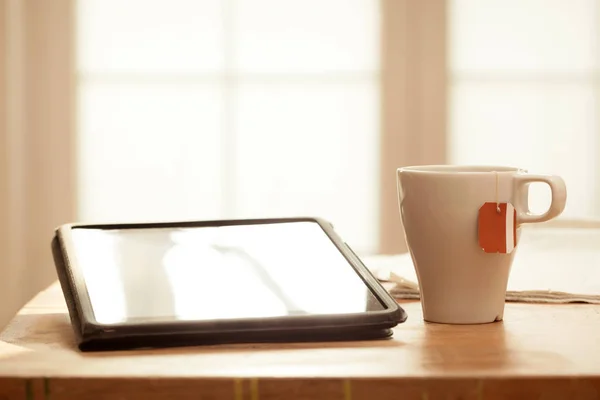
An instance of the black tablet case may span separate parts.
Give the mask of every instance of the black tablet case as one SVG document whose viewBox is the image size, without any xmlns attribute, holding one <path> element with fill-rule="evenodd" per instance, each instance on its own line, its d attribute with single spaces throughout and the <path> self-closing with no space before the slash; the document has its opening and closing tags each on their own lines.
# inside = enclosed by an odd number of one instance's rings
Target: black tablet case
<svg viewBox="0 0 600 400">
<path fill-rule="evenodd" d="M 392 328 L 407 319 L 405 312 L 373 276 L 347 244 L 340 240 L 330 223 L 317 218 L 288 218 L 284 219 L 268 219 L 126 224 L 82 225 L 68 224 L 57 228 L 51 245 L 55 266 L 79 349 L 85 351 L 215 344 L 232 343 L 332 341 L 384 339 L 392 336 Z M 76 266 L 70 262 L 63 232 L 76 228 L 113 229 L 175 227 L 194 227 L 290 222 L 311 221 L 319 224 L 361 276 L 365 283 L 388 309 L 382 312 L 366 312 L 361 314 L 301 316 L 241 320 L 187 321 L 130 323 L 106 326 L 96 323 L 83 280 Z"/>
</svg>

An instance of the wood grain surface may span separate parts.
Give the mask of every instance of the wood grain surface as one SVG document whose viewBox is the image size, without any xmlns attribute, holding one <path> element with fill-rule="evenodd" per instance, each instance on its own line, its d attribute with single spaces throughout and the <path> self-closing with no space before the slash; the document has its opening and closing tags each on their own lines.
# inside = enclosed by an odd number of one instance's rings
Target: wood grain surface
<svg viewBox="0 0 600 400">
<path fill-rule="evenodd" d="M 281 344 L 249 344 L 93 353 L 81 353 L 76 349 L 63 298 L 58 285 L 54 284 L 27 305 L 0 336 L 0 399 L 230 399 L 234 400 L 295 399 L 493 399 L 505 398 L 584 399 L 600 398 L 600 306 L 579 304 L 559 305 L 506 304 L 505 322 L 482 325 L 463 326 L 423 323 L 419 302 L 402 303 L 409 315 L 408 322 L 397 327 L 391 340 L 360 342 Z"/>
</svg>

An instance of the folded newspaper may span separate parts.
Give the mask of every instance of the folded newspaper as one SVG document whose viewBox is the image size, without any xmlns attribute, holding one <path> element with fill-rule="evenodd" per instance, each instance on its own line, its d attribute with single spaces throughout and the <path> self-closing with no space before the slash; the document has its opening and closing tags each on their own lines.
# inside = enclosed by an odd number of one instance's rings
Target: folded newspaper
<svg viewBox="0 0 600 400">
<path fill-rule="evenodd" d="M 589 303 L 600 304 L 600 227 L 588 227 L 582 228 L 523 228 L 509 279 L 506 300 L 516 302 L 557 303 Z M 410 255 L 402 255 L 362 257 L 365 264 L 385 286 L 396 299 L 419 299 L 419 289 L 416 274 Z"/>
</svg>

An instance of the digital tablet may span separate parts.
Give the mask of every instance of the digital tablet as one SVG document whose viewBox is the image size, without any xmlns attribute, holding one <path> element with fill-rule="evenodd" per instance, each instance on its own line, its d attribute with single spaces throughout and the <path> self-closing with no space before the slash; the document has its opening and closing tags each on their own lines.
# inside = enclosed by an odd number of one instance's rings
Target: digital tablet
<svg viewBox="0 0 600 400">
<path fill-rule="evenodd" d="M 56 268 L 80 350 L 91 350 L 246 342 L 279 342 L 377 339 L 392 336 L 392 328 L 406 319 L 406 314 L 326 221 L 316 218 L 268 219 L 88 225 L 70 224 L 61 226 L 56 230 L 52 245 Z"/>
</svg>

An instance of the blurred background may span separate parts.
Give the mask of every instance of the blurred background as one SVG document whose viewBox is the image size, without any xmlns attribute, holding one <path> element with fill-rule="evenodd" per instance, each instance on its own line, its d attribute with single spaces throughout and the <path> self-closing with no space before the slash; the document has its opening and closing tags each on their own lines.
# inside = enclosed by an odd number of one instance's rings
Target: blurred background
<svg viewBox="0 0 600 400">
<path fill-rule="evenodd" d="M 380 171 L 381 101 L 382 76 L 381 43 L 396 39 L 382 36 L 382 13 L 399 7 L 373 0 L 288 1 L 274 0 L 194 0 L 154 1 L 78 0 L 76 6 L 78 181 L 79 219 L 203 219 L 317 214 L 330 219 L 359 252 L 377 252 L 379 243 L 379 218 L 380 174 L 385 173 L 393 184 L 393 171 Z M 507 164 L 526 168 L 533 172 L 561 174 L 567 181 L 570 195 L 565 217 L 599 216 L 598 178 L 600 145 L 598 125 L 600 48 L 599 1 L 530 0 L 524 1 L 458 0 L 428 5 L 446 7 L 447 88 L 440 88 L 439 96 L 447 96 L 446 162 L 465 164 Z M 538 209 L 545 205 L 545 186 L 531 196 Z"/>
<path fill-rule="evenodd" d="M 207 219 L 316 215 L 330 220 L 344 239 L 361 255 L 405 251 L 395 196 L 395 168 L 405 165 L 435 163 L 512 165 L 536 172 L 563 176 L 570 196 L 562 219 L 600 218 L 600 0 L 167 0 L 0 0 L 0 74 L 0 133 L 0 205 L 5 228 L 0 241 L 7 272 L 17 304 L 54 279 L 49 243 L 54 226 L 66 222 Z M 536 184 L 532 186 L 531 209 L 542 212 L 549 202 L 549 189 Z"/>
</svg>

